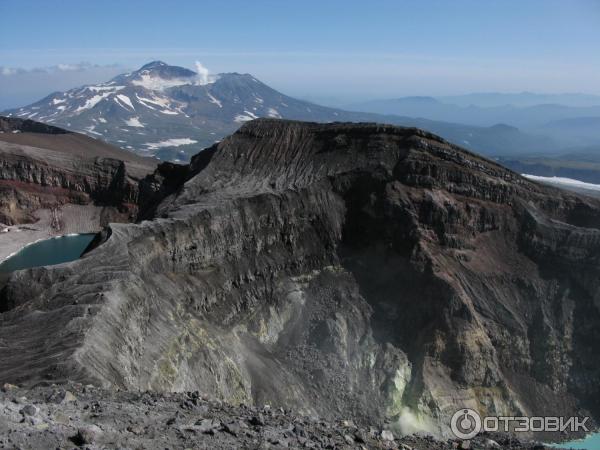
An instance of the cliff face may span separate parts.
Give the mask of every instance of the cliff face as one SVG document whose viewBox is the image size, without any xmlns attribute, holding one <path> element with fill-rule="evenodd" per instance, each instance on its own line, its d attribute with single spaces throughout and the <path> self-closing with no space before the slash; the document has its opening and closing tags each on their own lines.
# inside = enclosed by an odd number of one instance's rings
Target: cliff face
<svg viewBox="0 0 600 450">
<path fill-rule="evenodd" d="M 378 125 L 312 124 L 258 119 L 196 158 L 182 171 L 165 166 L 142 183 L 145 216 L 155 218 L 138 224 L 112 225 L 100 245 L 76 262 L 14 273 L 0 295 L 0 380 L 19 382 L 71 379 L 135 389 L 202 390 L 233 402 L 282 404 L 322 415 L 365 418 L 410 417 L 431 431 L 444 431 L 457 408 L 472 407 L 487 415 L 572 414 L 585 407 L 598 415 L 600 293 L 600 202 L 538 185 L 423 131 Z"/>
<path fill-rule="evenodd" d="M 0 189 L 2 196 L 0 203 L 0 222 L 10 224 L 30 221 L 32 212 L 40 208 L 51 208 L 67 203 L 83 204 L 92 203 L 99 205 L 117 207 L 122 213 L 136 216 L 139 180 L 154 169 L 155 163 L 151 160 L 137 157 L 114 147 L 79 134 L 68 132 L 62 129 L 31 121 L 0 117 Z"/>
</svg>

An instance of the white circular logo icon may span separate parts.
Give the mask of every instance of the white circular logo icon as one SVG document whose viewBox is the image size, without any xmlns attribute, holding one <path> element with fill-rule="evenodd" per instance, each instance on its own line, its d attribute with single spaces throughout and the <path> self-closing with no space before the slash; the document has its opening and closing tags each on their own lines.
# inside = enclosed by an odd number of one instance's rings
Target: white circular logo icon
<svg viewBox="0 0 600 450">
<path fill-rule="evenodd" d="M 461 439 L 467 440 L 473 438 L 481 431 L 482 425 L 481 418 L 477 412 L 471 409 L 461 409 L 454 414 L 451 420 L 451 429 L 455 436 Z"/>
</svg>

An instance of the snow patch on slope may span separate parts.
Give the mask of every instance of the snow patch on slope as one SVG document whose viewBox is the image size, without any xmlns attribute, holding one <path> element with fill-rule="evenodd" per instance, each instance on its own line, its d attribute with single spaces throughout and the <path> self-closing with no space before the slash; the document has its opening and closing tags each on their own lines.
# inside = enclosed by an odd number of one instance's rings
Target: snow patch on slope
<svg viewBox="0 0 600 450">
<path fill-rule="evenodd" d="M 159 97 L 155 95 L 154 95 L 152 99 L 144 97 L 141 97 L 136 94 L 137 99 L 142 102 L 154 104 L 158 106 L 164 107 L 168 107 L 169 103 L 167 99 Z"/>
<path fill-rule="evenodd" d="M 88 134 L 91 133 L 95 135 L 102 136 L 102 134 L 98 132 L 95 131 L 95 126 L 88 126 L 90 127 L 85 127 L 85 129 Z"/>
<path fill-rule="evenodd" d="M 215 104 L 218 105 L 219 108 L 222 108 L 222 103 L 212 95 L 211 94 L 207 92 L 207 97 L 208 95 L 209 99 L 210 102 Z"/>
<path fill-rule="evenodd" d="M 244 110 L 244 114 L 239 114 L 235 116 L 234 121 L 240 123 L 241 123 L 255 119 L 259 118 L 258 117 L 257 115 L 247 110 Z"/>
<path fill-rule="evenodd" d="M 197 143 L 198 141 L 188 138 L 175 138 L 153 143 L 149 143 L 143 144 L 150 150 L 155 150 L 160 148 L 169 147 L 178 147 L 184 145 L 189 145 Z"/>
<path fill-rule="evenodd" d="M 169 88 L 182 85 L 191 84 L 189 79 L 173 78 L 175 79 L 166 79 L 148 74 L 142 74 L 139 80 L 133 80 L 132 84 L 143 87 L 149 90 L 158 91 L 162 91 Z"/>
<path fill-rule="evenodd" d="M 133 127 L 144 127 L 144 124 L 141 123 L 139 119 L 139 117 L 133 117 L 131 118 L 126 120 L 125 122 L 128 126 Z"/>
<path fill-rule="evenodd" d="M 77 113 L 81 112 L 85 110 L 90 109 L 92 108 L 102 100 L 109 96 L 111 92 L 107 93 L 96 95 L 89 99 L 81 106 L 77 108 L 74 112 Z"/>
<path fill-rule="evenodd" d="M 117 94 L 116 97 L 121 101 L 127 105 L 132 109 L 135 110 L 135 109 L 130 99 L 126 96 L 122 94 Z"/>
<path fill-rule="evenodd" d="M 583 189 L 589 190 L 600 191 L 600 185 L 585 182 L 573 179 L 561 177 L 547 177 L 525 174 L 521 174 L 526 178 L 543 183 L 551 184 L 559 186 L 568 186 Z"/>
<path fill-rule="evenodd" d="M 87 86 L 87 89 L 92 91 L 95 92 L 99 92 L 106 91 L 115 92 L 121 90 L 125 88 L 125 86 L 114 86 L 102 85 L 98 85 L 96 86 Z"/>
<path fill-rule="evenodd" d="M 218 79 L 218 76 L 210 74 L 208 69 L 199 62 L 197 60 L 195 64 L 196 72 L 196 76 L 187 77 L 163 78 L 159 75 L 144 71 L 140 73 L 139 78 L 131 81 L 133 85 L 139 86 L 152 91 L 163 91 L 173 87 L 187 85 L 199 85 L 201 86 L 213 83 Z"/>
<path fill-rule="evenodd" d="M 253 117 L 252 117 L 245 115 L 236 115 L 234 119 L 235 122 L 240 123 L 241 123 L 253 120 Z"/>
<path fill-rule="evenodd" d="M 281 118 L 281 116 L 279 112 L 274 108 L 269 108 L 268 111 L 268 116 L 274 118 Z"/>
</svg>

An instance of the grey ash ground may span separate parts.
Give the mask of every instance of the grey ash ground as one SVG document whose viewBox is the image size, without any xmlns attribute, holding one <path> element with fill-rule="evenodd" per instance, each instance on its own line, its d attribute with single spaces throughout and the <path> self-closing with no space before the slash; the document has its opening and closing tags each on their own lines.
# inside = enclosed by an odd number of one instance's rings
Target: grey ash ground
<svg viewBox="0 0 600 450">
<path fill-rule="evenodd" d="M 23 389 L 13 385 L 5 385 L 0 393 L 0 448 L 13 449 L 69 449 L 74 448 L 105 449 L 229 449 L 304 448 L 327 449 L 372 449 L 433 450 L 503 448 L 508 449 L 544 449 L 540 444 L 521 442 L 513 438 L 480 436 L 471 442 L 453 441 L 437 441 L 425 435 L 399 438 L 387 427 L 373 427 L 357 426 L 350 420 L 331 422 L 315 417 L 300 416 L 282 408 L 233 405 L 215 400 L 199 392 L 167 393 L 106 390 L 89 385 L 68 383 L 63 385 L 38 386 L 32 389 Z"/>
</svg>

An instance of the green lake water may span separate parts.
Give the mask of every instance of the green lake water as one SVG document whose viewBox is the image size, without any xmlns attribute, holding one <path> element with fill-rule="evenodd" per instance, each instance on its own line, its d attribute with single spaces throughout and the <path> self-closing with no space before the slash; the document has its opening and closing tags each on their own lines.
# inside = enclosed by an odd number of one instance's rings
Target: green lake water
<svg viewBox="0 0 600 450">
<path fill-rule="evenodd" d="M 586 439 L 557 444 L 552 446 L 562 448 L 568 449 L 587 450 L 600 450 L 600 433 L 596 433 L 589 435 Z"/>
<path fill-rule="evenodd" d="M 91 234 L 78 234 L 68 235 L 52 238 L 37 242 L 27 246 L 20 251 L 0 263 L 0 273 L 7 273 L 28 268 L 58 264 L 78 259 L 96 234 Z"/>
</svg>

